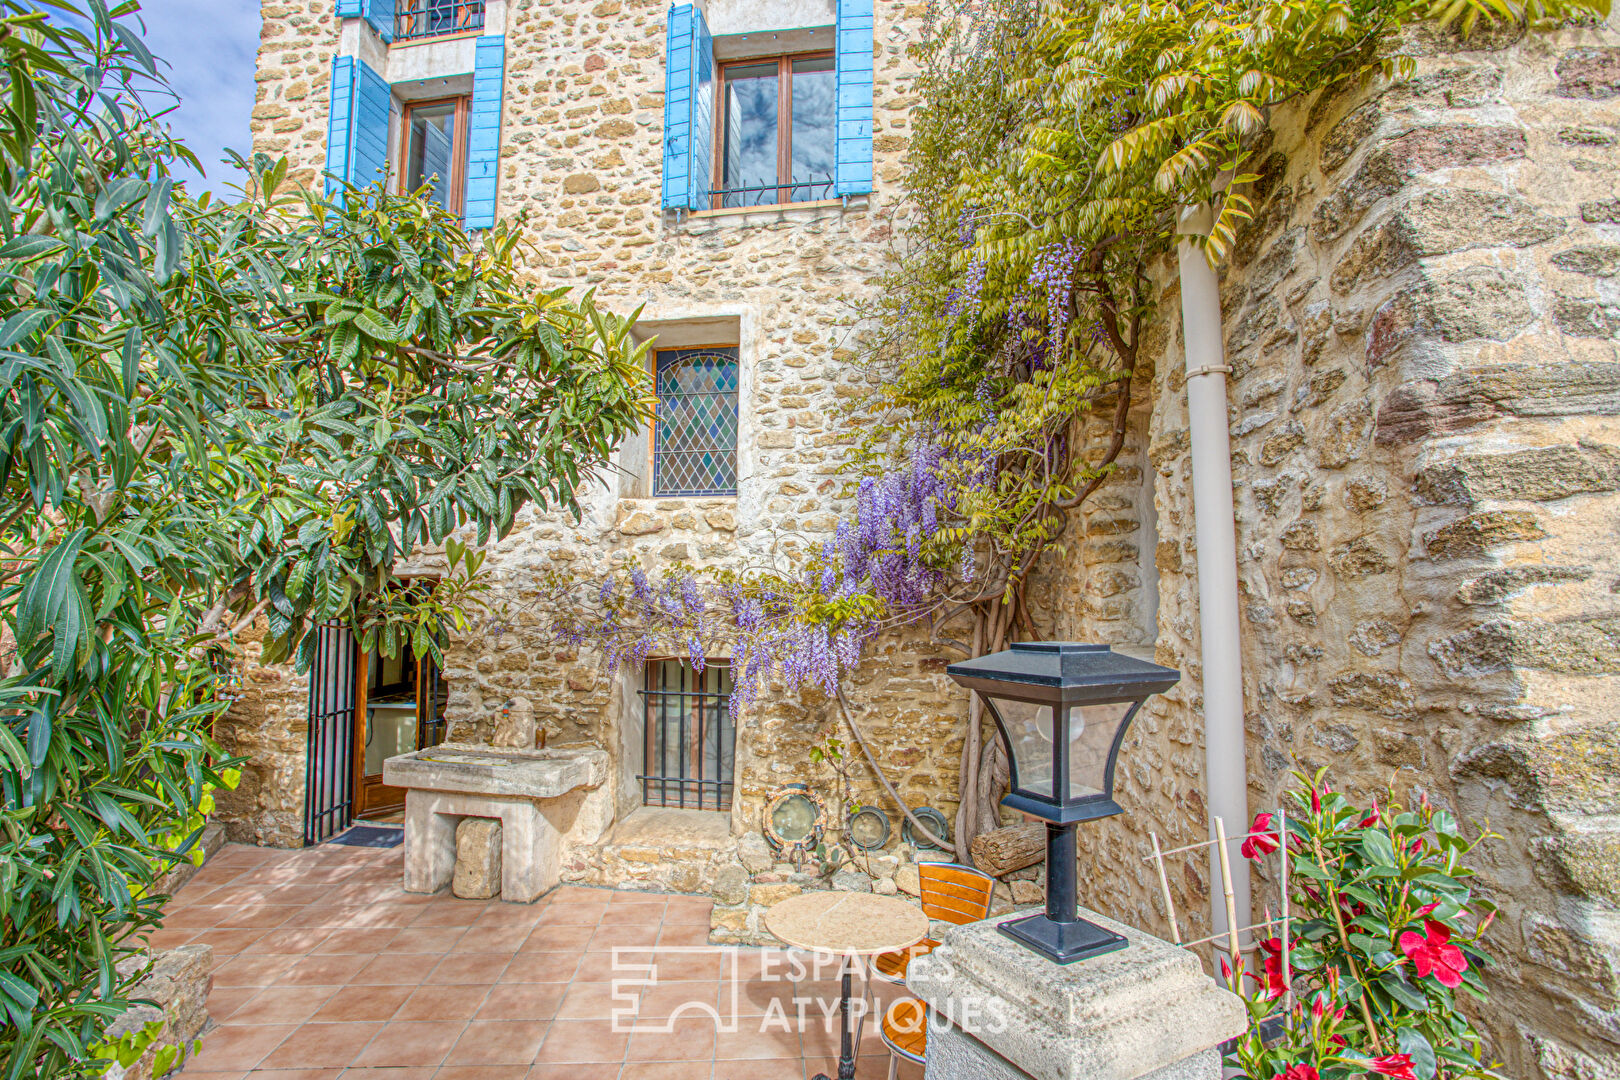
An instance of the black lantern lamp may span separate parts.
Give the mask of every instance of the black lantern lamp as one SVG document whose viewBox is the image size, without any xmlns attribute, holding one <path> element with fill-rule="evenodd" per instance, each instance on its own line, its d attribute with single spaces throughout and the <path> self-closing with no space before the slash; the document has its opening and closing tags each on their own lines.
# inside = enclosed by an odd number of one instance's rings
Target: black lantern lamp
<svg viewBox="0 0 1620 1080">
<path fill-rule="evenodd" d="M 1077 917 L 1075 828 L 1079 823 L 1123 812 L 1111 795 L 1116 761 L 1126 731 L 1145 698 L 1171 688 L 1179 679 L 1178 671 L 1113 652 L 1108 645 L 1054 642 L 1013 644 L 1009 650 L 950 665 L 946 671 L 957 683 L 981 695 L 1008 748 L 1011 791 L 1001 804 L 1047 822 L 1047 888 L 1045 913 L 1003 922 L 999 930 L 1057 963 L 1068 963 L 1124 948 L 1127 939 Z"/>
</svg>

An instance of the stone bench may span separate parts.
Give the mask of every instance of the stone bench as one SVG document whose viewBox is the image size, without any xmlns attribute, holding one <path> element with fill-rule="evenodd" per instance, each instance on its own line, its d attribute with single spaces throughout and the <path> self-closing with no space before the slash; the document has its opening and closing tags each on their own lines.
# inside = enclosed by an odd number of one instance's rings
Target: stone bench
<svg viewBox="0 0 1620 1080">
<path fill-rule="evenodd" d="M 502 824 L 501 900 L 529 903 L 557 884 L 568 847 L 599 842 L 613 818 L 608 786 L 609 756 L 602 750 L 564 748 L 524 750 L 457 744 L 445 744 L 385 760 L 383 783 L 406 789 L 404 890 L 431 894 L 451 884 L 456 860 L 456 826 L 467 817 L 499 819 Z"/>
</svg>

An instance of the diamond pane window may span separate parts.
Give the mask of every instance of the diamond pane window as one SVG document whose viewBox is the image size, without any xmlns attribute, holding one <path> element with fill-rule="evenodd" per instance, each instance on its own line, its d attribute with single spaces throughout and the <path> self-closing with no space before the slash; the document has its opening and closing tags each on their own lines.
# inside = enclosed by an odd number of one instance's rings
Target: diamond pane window
<svg viewBox="0 0 1620 1080">
<path fill-rule="evenodd" d="M 736 493 L 739 377 L 737 349 L 733 347 L 659 351 L 656 369 L 657 418 L 653 438 L 653 495 L 727 495 Z"/>
</svg>

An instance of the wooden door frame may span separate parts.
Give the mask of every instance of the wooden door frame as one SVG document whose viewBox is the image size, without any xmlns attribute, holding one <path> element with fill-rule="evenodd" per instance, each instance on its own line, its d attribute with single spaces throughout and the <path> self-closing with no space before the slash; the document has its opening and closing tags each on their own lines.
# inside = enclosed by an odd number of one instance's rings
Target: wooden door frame
<svg viewBox="0 0 1620 1080">
<path fill-rule="evenodd" d="M 351 757 L 353 802 L 352 817 L 357 819 L 374 812 L 391 812 L 404 807 L 405 789 L 392 788 L 400 793 L 398 801 L 373 807 L 368 804 L 367 795 L 372 789 L 390 788 L 380 780 L 381 774 L 372 782 L 365 770 L 365 736 L 369 698 L 369 674 L 372 655 L 362 647 L 360 635 L 355 635 L 354 642 L 356 653 L 356 688 Z M 421 749 L 423 694 L 423 668 L 433 662 L 431 653 L 419 659 L 410 657 L 416 668 L 414 677 L 417 693 L 417 749 Z M 441 579 L 439 573 L 400 575 L 396 580 L 404 587 L 418 581 L 435 582 Z M 402 642 L 401 647 L 409 654 L 409 642 Z"/>
</svg>

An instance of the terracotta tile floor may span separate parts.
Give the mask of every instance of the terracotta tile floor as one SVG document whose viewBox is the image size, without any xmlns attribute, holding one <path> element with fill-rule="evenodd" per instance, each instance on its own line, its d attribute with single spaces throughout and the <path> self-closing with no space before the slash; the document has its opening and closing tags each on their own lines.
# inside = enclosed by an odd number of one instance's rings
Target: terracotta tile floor
<svg viewBox="0 0 1620 1080">
<path fill-rule="evenodd" d="M 696 897 L 564 887 L 529 905 L 407 894 L 401 890 L 402 850 L 330 846 L 291 851 L 228 844 L 174 897 L 165 927 L 150 936 L 156 947 L 203 941 L 215 947 L 215 982 L 208 1006 L 217 1026 L 183 1070 L 187 1080 L 636 1080 L 803 1080 L 820 1072 L 837 1075 L 837 982 L 830 969 L 788 981 L 780 951 L 705 947 L 711 902 Z M 856 1074 L 864 1080 L 886 1078 L 889 1056 L 867 1023 Z M 920 1080 L 921 1068 L 902 1063 L 902 1080 Z M 884 986 L 880 1003 L 904 991 Z"/>
</svg>

